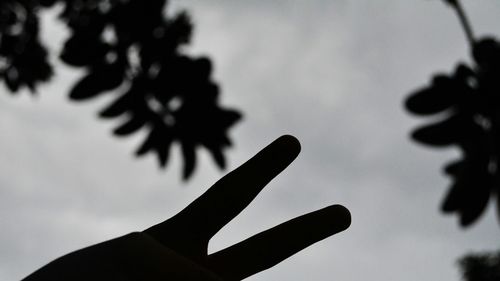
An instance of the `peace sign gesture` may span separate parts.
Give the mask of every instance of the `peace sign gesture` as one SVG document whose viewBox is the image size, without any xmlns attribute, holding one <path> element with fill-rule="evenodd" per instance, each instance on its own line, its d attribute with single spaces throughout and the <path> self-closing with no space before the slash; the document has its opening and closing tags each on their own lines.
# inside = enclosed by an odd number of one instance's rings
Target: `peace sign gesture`
<svg viewBox="0 0 500 281">
<path fill-rule="evenodd" d="M 25 281 L 52 280 L 202 280 L 240 280 L 271 267 L 312 244 L 348 228 L 350 224 L 350 212 L 340 205 L 334 205 L 296 218 L 253 236 L 239 243 L 209 255 L 207 252 L 209 240 L 223 227 L 242 211 L 272 179 L 287 167 L 300 152 L 300 143 L 293 136 L 282 136 L 269 145 L 248 161 L 224 177 L 177 215 L 142 232 L 136 232 L 74 252 L 55 260 L 26 278 Z"/>
</svg>

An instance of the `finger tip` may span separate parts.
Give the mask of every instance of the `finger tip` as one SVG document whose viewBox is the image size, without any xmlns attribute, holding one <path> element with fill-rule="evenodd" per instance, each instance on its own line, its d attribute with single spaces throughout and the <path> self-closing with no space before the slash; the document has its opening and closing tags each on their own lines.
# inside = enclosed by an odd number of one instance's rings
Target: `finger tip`
<svg viewBox="0 0 500 281">
<path fill-rule="evenodd" d="M 350 211 L 345 207 L 342 205 L 333 205 L 327 208 L 333 220 L 333 224 L 332 224 L 336 231 L 339 232 L 343 231 L 349 228 L 351 224 L 352 220 Z"/>
<path fill-rule="evenodd" d="M 283 146 L 288 151 L 295 156 L 299 154 L 301 150 L 301 146 L 300 142 L 296 137 L 292 135 L 286 134 L 287 135 L 283 135 L 276 140 L 279 144 Z"/>
</svg>

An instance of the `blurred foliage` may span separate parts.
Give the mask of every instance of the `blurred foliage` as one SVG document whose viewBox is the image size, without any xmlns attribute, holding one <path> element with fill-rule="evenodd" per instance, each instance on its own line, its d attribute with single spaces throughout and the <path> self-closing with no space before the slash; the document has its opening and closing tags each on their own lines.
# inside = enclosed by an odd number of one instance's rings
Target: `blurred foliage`
<svg viewBox="0 0 500 281">
<path fill-rule="evenodd" d="M 500 280 L 500 250 L 499 252 L 493 253 L 472 254 L 466 256 L 459 261 L 462 271 L 464 280 L 469 281 L 496 281 Z"/>
<path fill-rule="evenodd" d="M 445 166 L 445 173 L 452 178 L 452 183 L 442 205 L 442 210 L 446 213 L 458 213 L 462 227 L 469 226 L 479 218 L 486 208 L 490 198 L 496 196 L 498 212 L 500 216 L 500 85 L 500 42 L 491 36 L 475 40 L 472 34 L 472 30 L 458 1 L 445 1 L 455 8 L 460 18 L 471 46 L 472 56 L 472 66 L 460 62 L 453 73 L 435 75 L 430 84 L 410 95 L 406 101 L 406 107 L 410 112 L 420 115 L 437 115 L 438 121 L 416 129 L 412 134 L 413 139 L 421 143 L 437 147 L 444 147 L 452 145 L 459 147 L 462 152 L 462 158 Z"/>
<path fill-rule="evenodd" d="M 35 5 L 30 1 L 0 1 L 0 76 L 4 81 L 7 87 L 14 92 L 23 87 L 27 87 L 33 90 L 39 82 L 47 81 L 51 77 L 53 72 L 51 67 L 47 60 L 47 51 L 39 41 L 39 22 L 36 13 Z"/>
<path fill-rule="evenodd" d="M 191 57 L 183 54 L 182 47 L 189 43 L 192 31 L 192 25 L 186 11 L 167 17 L 165 12 L 166 0 L 23 0 L 19 1 L 3 0 L 0 4 L 0 75 L 9 89 L 14 93 L 25 86 L 34 92 L 38 84 L 49 80 L 53 72 L 47 56 L 47 50 L 39 41 L 39 12 L 40 8 L 62 5 L 62 12 L 59 17 L 67 26 L 71 32 L 62 49 L 60 59 L 68 65 L 85 69 L 86 73 L 73 87 L 68 96 L 75 101 L 82 101 L 107 93 L 118 95 L 114 102 L 99 113 L 102 118 L 119 118 L 127 120 L 113 131 L 116 136 L 127 136 L 143 128 L 148 131 L 147 136 L 136 152 L 137 157 L 150 152 L 156 154 L 161 166 L 166 166 L 171 144 L 179 142 L 184 160 L 183 179 L 190 178 L 195 168 L 197 147 L 204 147 L 210 152 L 218 167 L 225 168 L 224 149 L 231 145 L 226 131 L 242 117 L 238 111 L 222 108 L 218 105 L 219 87 L 211 78 L 212 64 L 207 57 Z"/>
</svg>

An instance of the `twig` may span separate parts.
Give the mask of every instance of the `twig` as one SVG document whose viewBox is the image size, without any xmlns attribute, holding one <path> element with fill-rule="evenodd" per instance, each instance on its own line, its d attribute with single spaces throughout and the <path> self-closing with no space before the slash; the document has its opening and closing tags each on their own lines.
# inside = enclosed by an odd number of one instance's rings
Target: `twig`
<svg viewBox="0 0 500 281">
<path fill-rule="evenodd" d="M 472 27 L 459 0 L 444 0 L 453 7 L 457 13 L 458 16 L 465 33 L 467 39 L 471 47 L 471 49 L 474 45 L 475 41 L 473 32 Z"/>
</svg>

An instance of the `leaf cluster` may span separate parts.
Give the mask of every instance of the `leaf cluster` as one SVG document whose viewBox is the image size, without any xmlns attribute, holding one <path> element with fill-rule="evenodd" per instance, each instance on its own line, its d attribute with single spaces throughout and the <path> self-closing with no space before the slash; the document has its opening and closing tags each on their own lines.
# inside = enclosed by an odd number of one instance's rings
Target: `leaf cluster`
<svg viewBox="0 0 500 281">
<path fill-rule="evenodd" d="M 412 113 L 425 116 L 441 116 L 440 120 L 416 129 L 412 134 L 413 139 L 421 143 L 436 147 L 457 146 L 462 152 L 462 158 L 446 165 L 445 172 L 452 180 L 451 186 L 442 204 L 442 210 L 447 213 L 456 213 L 460 218 L 461 226 L 468 226 L 477 220 L 484 211 L 491 197 L 496 196 L 498 211 L 500 216 L 500 64 L 500 43 L 494 38 L 487 37 L 476 41 L 472 48 L 473 65 L 469 66 L 463 63 L 459 64 L 452 74 L 439 74 L 434 77 L 429 85 L 413 93 L 406 101 L 406 108 Z"/>
<path fill-rule="evenodd" d="M 495 281 L 500 280 L 500 252 L 494 252 L 490 253 L 471 254 L 461 258 L 459 262 L 462 269 L 463 276 L 466 281 Z"/>
<path fill-rule="evenodd" d="M 161 166 L 166 166 L 171 144 L 177 141 L 180 145 L 184 161 L 183 178 L 190 178 L 195 168 L 197 147 L 204 147 L 210 152 L 218 167 L 225 168 L 225 159 L 223 150 L 231 144 L 226 131 L 240 119 L 241 114 L 234 110 L 222 108 L 218 103 L 219 87 L 212 79 L 212 63 L 208 57 L 190 57 L 183 53 L 183 47 L 190 42 L 192 26 L 189 16 L 184 12 L 167 17 L 165 13 L 166 0 L 63 0 L 27 1 L 12 1 L 2 5 L 2 12 L 11 15 L 11 20 L 1 24 L 0 56 L 5 57 L 7 69 L 2 77 L 11 91 L 15 92 L 24 84 L 34 90 L 36 82 L 49 80 L 51 67 L 47 60 L 47 52 L 38 40 L 38 9 L 58 4 L 63 6 L 60 18 L 67 26 L 71 32 L 59 56 L 62 61 L 71 66 L 84 69 L 86 74 L 74 85 L 68 96 L 75 101 L 83 101 L 105 94 L 114 94 L 118 97 L 98 115 L 103 118 L 118 118 L 126 120 L 112 132 L 117 136 L 126 136 L 141 130 L 147 130 L 147 136 L 136 152 L 137 157 L 152 151 L 156 155 Z M 17 41 L 29 42 L 22 38 L 32 38 L 30 48 L 16 46 L 4 47 L 7 37 L 15 28 Z M 27 16 L 15 17 L 23 10 Z M 31 22 L 32 26 L 24 23 Z"/>
<path fill-rule="evenodd" d="M 53 73 L 51 65 L 47 61 L 47 52 L 45 47 L 40 43 L 39 36 L 39 22 L 36 12 L 40 3 L 36 1 L 24 0 L 18 1 L 8 0 L 0 1 L 0 77 L 11 91 L 15 92 L 22 88 L 26 87 L 34 91 L 38 83 L 47 81 L 51 77 Z"/>
</svg>

